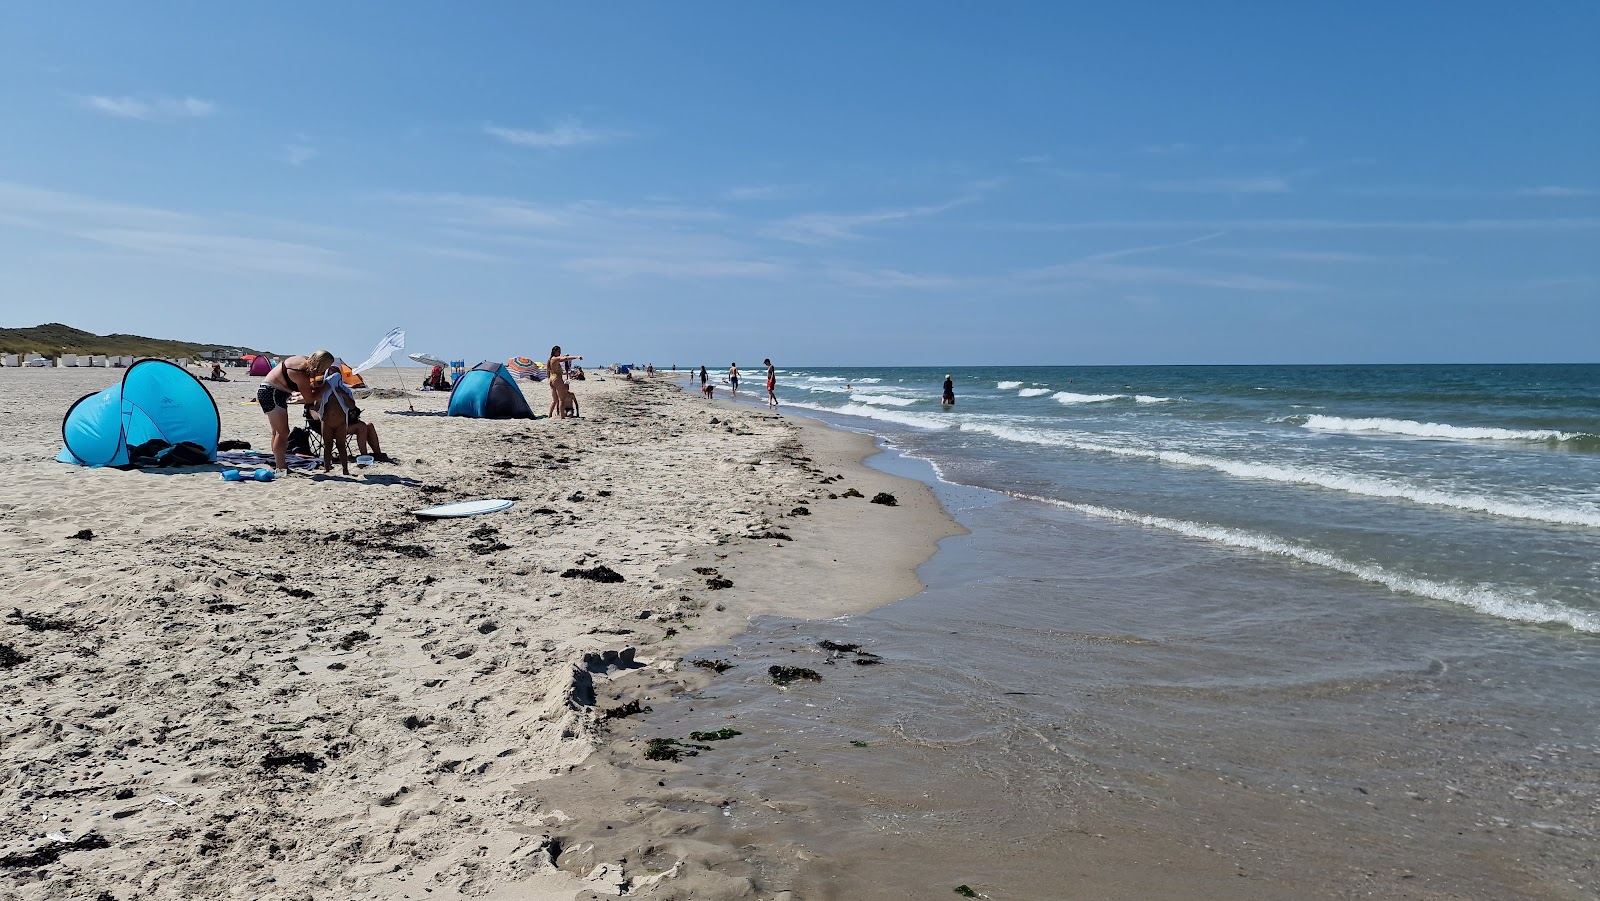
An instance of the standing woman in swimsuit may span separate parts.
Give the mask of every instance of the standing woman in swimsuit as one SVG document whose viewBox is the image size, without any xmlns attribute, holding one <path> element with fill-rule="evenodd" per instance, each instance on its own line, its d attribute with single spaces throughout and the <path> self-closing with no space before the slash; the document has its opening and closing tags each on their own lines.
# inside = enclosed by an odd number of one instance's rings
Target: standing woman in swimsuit
<svg viewBox="0 0 1600 901">
<path fill-rule="evenodd" d="M 560 345 L 553 347 L 546 366 L 547 378 L 552 394 L 552 404 L 548 415 L 560 418 L 566 418 L 569 405 L 575 406 L 564 377 L 565 364 L 573 360 L 583 359 L 581 355 L 562 355 Z"/>
<path fill-rule="evenodd" d="M 309 356 L 290 356 L 278 363 L 265 377 L 257 392 L 257 400 L 269 420 L 272 433 L 271 442 L 276 470 L 285 470 L 289 430 L 288 405 L 296 394 L 300 403 L 314 402 L 317 392 L 312 379 L 324 375 L 333 364 L 334 356 L 328 350 L 319 350 Z"/>
</svg>

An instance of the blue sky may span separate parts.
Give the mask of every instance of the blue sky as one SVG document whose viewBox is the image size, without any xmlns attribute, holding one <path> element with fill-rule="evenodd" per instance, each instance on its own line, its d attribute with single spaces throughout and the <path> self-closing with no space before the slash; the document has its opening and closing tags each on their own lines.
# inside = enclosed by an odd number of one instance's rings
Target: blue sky
<svg viewBox="0 0 1600 901">
<path fill-rule="evenodd" d="M 387 328 L 406 327 L 410 349 L 470 359 L 542 354 L 555 342 L 596 362 L 842 364 L 1600 361 L 1600 6 L 1591 2 L 1349 4 L 1043 3 L 163 3 L 4 4 L 0 18 L 0 326 L 59 321 L 89 329 L 362 356 Z"/>
</svg>

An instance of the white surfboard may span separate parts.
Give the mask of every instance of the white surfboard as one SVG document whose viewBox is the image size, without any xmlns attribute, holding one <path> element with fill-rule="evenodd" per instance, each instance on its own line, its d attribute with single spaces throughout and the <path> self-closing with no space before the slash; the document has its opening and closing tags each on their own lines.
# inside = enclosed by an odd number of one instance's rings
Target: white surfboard
<svg viewBox="0 0 1600 901">
<path fill-rule="evenodd" d="M 413 511 L 413 515 L 422 518 L 430 519 L 467 517 L 506 510 L 513 505 L 514 501 L 503 499 L 487 499 L 483 500 L 468 501 L 444 505 Z"/>
</svg>

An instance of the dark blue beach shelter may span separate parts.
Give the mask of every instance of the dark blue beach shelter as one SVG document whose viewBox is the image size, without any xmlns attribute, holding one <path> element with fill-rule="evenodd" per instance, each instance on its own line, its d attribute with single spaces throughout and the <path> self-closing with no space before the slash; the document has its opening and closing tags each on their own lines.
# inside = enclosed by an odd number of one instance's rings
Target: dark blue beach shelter
<svg viewBox="0 0 1600 901">
<path fill-rule="evenodd" d="M 447 415 L 477 418 L 536 418 L 509 369 L 499 362 L 484 361 L 459 377 L 452 392 Z"/>
<path fill-rule="evenodd" d="M 62 424 L 64 446 L 57 461 L 94 467 L 127 465 L 130 461 L 129 449 L 156 438 L 170 443 L 191 442 L 204 449 L 208 460 L 215 461 L 220 433 L 220 418 L 214 400 L 202 383 L 183 368 L 164 360 L 142 359 L 128 368 L 118 384 L 79 399 L 68 409 Z"/>
</svg>

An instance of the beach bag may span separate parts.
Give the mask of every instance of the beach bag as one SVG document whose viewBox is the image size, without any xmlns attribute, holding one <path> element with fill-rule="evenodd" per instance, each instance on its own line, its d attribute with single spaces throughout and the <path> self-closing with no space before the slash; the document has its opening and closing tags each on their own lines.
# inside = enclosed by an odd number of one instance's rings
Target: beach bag
<svg viewBox="0 0 1600 901">
<path fill-rule="evenodd" d="M 296 427 L 290 431 L 287 442 L 287 453 L 302 456 L 316 456 L 311 447 L 311 433 L 306 427 Z"/>
</svg>

